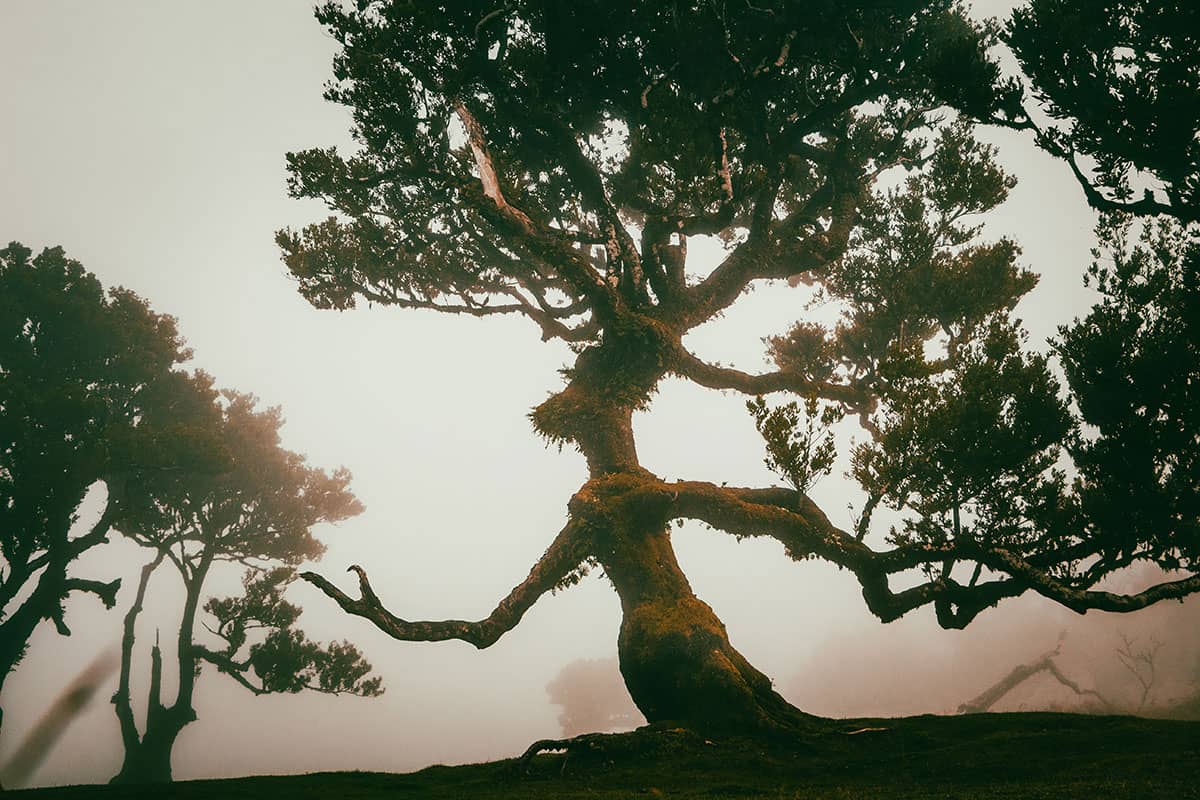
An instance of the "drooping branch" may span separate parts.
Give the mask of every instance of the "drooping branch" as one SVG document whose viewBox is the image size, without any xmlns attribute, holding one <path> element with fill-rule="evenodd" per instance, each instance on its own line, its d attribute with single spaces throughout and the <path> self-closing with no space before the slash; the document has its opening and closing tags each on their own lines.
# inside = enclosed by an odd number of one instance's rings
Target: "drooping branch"
<svg viewBox="0 0 1200 800">
<path fill-rule="evenodd" d="M 9 573 L 0 577 L 0 609 L 7 605 L 36 573 L 56 560 L 63 564 L 69 563 L 91 548 L 107 542 L 107 536 L 119 514 L 118 504 L 111 496 L 117 492 L 110 488 L 110 499 L 103 513 L 86 533 L 42 551 L 23 559 L 15 559 L 9 565 Z M 63 594 L 69 591 L 89 591 L 99 596 L 109 609 L 113 605 L 115 592 L 121 583 L 118 579 L 114 584 L 101 584 L 97 582 L 75 582 L 69 587 L 63 587 Z M 38 594 L 39 598 L 48 599 L 49 584 L 47 589 Z M 64 540 L 67 534 L 64 530 L 59 532 Z M 48 576 L 48 580 L 53 580 L 54 576 Z"/>
<path fill-rule="evenodd" d="M 256 695 L 261 695 L 269 693 L 266 688 L 250 681 L 245 674 L 250 666 L 248 662 L 237 662 L 224 653 L 213 651 L 200 645 L 195 645 L 193 651 L 196 657 L 217 667 L 219 671 L 229 676 L 242 686 Z"/>
<path fill-rule="evenodd" d="M 1122 201 L 1108 198 L 1095 186 L 1078 165 L 1076 152 L 1057 148 L 1057 153 L 1067 162 L 1089 205 L 1096 210 L 1104 212 L 1113 211 L 1129 213 L 1144 216 L 1166 215 L 1173 216 L 1185 223 L 1200 221 L 1200 207 L 1183 204 L 1166 204 L 1155 200 L 1151 191 L 1146 191 L 1141 198 L 1135 201 Z"/>
<path fill-rule="evenodd" d="M 1033 129 L 1038 145 L 1048 152 L 1066 162 L 1082 191 L 1089 206 L 1100 212 L 1122 212 L 1142 216 L 1168 215 L 1185 223 L 1200 222 L 1200 206 L 1183 203 L 1163 203 L 1155 199 L 1153 193 L 1148 190 L 1137 200 L 1121 200 L 1107 197 L 1078 164 L 1078 151 L 1063 142 L 1055 135 L 1032 121 L 1032 117 L 1026 112 L 1026 119 L 1018 123 L 996 122 L 1015 129 Z M 1174 198 L 1175 194 L 1168 188 L 1168 198 Z"/>
<path fill-rule="evenodd" d="M 516 626 L 529 608 L 544 594 L 562 585 L 586 557 L 584 529 L 578 522 L 570 521 L 560 532 L 547 550 L 531 569 L 528 576 L 507 595 L 486 618 L 478 621 L 449 620 L 435 621 L 407 621 L 396 616 L 386 609 L 370 583 L 366 572 L 361 566 L 353 565 L 348 570 L 357 573 L 361 597 L 356 599 L 348 595 L 322 576 L 311 572 L 302 572 L 300 577 L 312 584 L 338 603 L 344 611 L 367 619 L 393 638 L 405 641 L 440 641 L 459 639 L 482 649 L 494 644 L 502 635 Z"/>
<path fill-rule="evenodd" d="M 118 578 L 110 581 L 102 581 L 71 577 L 64 582 L 64 591 L 69 592 L 83 592 L 93 594 L 100 598 L 106 607 L 111 609 L 116 603 L 116 594 L 120 587 L 122 580 Z"/>
<path fill-rule="evenodd" d="M 963 628 L 986 608 L 1030 589 L 1080 614 L 1092 609 L 1116 612 L 1134 611 L 1166 599 L 1180 598 L 1200 590 L 1200 574 L 1159 583 L 1132 595 L 1079 588 L 1053 576 L 1048 566 L 1040 569 L 1011 552 L 998 547 L 988 548 L 968 539 L 935 546 L 922 544 L 897 547 L 888 551 L 876 551 L 859 541 L 857 537 L 834 526 L 810 499 L 792 490 L 721 487 L 705 482 L 681 482 L 652 484 L 654 491 L 671 493 L 673 515 L 704 521 L 714 527 L 741 536 L 769 536 L 781 542 L 791 558 L 819 557 L 850 570 L 858 579 L 869 610 L 883 621 L 891 621 L 921 606 L 933 604 L 939 624 L 947 628 Z M 997 580 L 964 585 L 946 575 L 900 591 L 891 590 L 888 577 L 926 564 L 947 561 L 975 562 L 1005 577 Z"/>
</svg>

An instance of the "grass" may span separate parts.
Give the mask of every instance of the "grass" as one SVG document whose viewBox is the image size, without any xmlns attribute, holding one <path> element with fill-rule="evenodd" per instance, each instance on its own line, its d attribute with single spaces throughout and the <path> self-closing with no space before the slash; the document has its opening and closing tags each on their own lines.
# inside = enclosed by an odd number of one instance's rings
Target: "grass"
<svg viewBox="0 0 1200 800">
<path fill-rule="evenodd" d="M 889 800 L 1069 798 L 1092 800 L 1200 798 L 1200 722 L 1038 713 L 832 721 L 829 731 L 798 742 L 769 742 L 747 739 L 705 740 L 681 730 L 595 737 L 590 748 L 536 756 L 524 768 L 515 760 L 453 767 L 435 766 L 410 774 L 348 772 L 183 782 L 159 787 L 80 786 L 12 792 L 11 797 L 31 800 L 145 798 L 209 799 L 290 798 L 369 800 L 380 798 L 578 800 L 630 798 L 821 800 Z M 861 728 L 884 728 L 850 735 Z"/>
</svg>

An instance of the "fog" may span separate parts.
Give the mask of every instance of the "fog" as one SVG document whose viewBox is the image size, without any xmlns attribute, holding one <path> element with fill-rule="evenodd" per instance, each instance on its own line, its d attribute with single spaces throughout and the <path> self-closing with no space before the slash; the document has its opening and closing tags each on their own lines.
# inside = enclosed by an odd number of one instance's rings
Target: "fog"
<svg viewBox="0 0 1200 800">
<path fill-rule="evenodd" d="M 198 368 L 285 411 L 284 443 L 321 467 L 348 466 L 366 513 L 317 532 L 329 551 L 315 568 L 349 590 L 348 564 L 363 564 L 388 608 L 407 619 L 482 618 L 527 572 L 564 522 L 568 497 L 587 477 L 581 455 L 543 446 L 525 415 L 561 383 L 557 370 L 572 357 L 563 345 L 541 343 L 536 327 L 518 320 L 438 317 L 434 313 L 363 307 L 351 312 L 316 311 L 300 297 L 277 257 L 272 232 L 325 216 L 323 207 L 286 199 L 283 153 L 317 145 L 350 148 L 347 112 L 320 99 L 334 49 L 304 4 L 291 0 L 194 3 L 8 1 L 0 5 L 0 92 L 6 116 L 0 139 L 0 239 L 40 248 L 60 244 L 107 286 L 126 285 L 178 320 Z M 559 735 L 556 709 L 544 687 L 568 661 L 614 656 L 619 619 L 618 599 L 601 575 L 591 575 L 578 586 L 541 599 L 517 628 L 483 652 L 465 643 L 401 643 L 342 611 L 308 584 L 293 585 L 288 596 L 305 608 L 301 626 L 315 639 L 349 638 L 383 675 L 386 694 L 378 700 L 308 694 L 255 697 L 210 669 L 198 681 L 195 721 L 180 736 L 173 761 L 176 779 L 325 770 L 413 770 L 432 763 L 462 763 L 519 754 L 532 740 Z M 960 632 L 941 631 L 927 608 L 885 627 L 868 615 L 853 577 L 819 561 L 791 562 L 776 542 L 743 540 L 689 525 L 673 536 L 694 590 L 724 619 L 734 644 L 802 709 L 829 716 L 951 712 L 1017 665 L 1051 649 L 1065 629 L 1062 667 L 1081 683 L 1117 694 L 1124 681 L 1113 654 L 1120 633 L 1163 641 L 1163 699 L 1179 693 L 1197 655 L 1195 602 L 1123 616 L 1077 616 L 1035 596 L 1009 601 Z M 1017 310 L 1037 344 L 1090 306 L 1082 285 L 1094 221 L 1066 167 L 1035 151 L 1027 136 L 988 131 L 1021 184 L 988 223 L 988 234 L 1016 237 L 1042 282 Z M 669 381 L 635 424 L 643 464 L 660 476 L 762 486 L 774 484 L 743 398 Z M 114 612 L 87 597 L 68 606 L 69 639 L 43 624 L 4 690 L 0 765 L 76 673 L 120 639 L 121 619 L 149 553 L 116 538 L 77 563 L 76 574 L 125 579 Z M 796 292 L 778 285 L 763 288 L 688 340 L 702 356 L 751 370 L 764 366 L 762 336 L 783 331 L 802 310 Z M 107 781 L 120 767 L 120 737 L 109 698 L 114 677 L 33 777 L 32 785 Z M 161 570 L 141 621 L 133 694 L 144 696 L 145 656 L 156 627 L 169 637 L 182 597 L 173 574 Z M 834 523 L 846 524 L 862 499 L 844 479 L 847 426 L 838 467 L 813 492 Z M 1043 682 L 1012 694 L 1000 708 L 1040 707 L 1074 700 L 1063 687 Z M 237 586 L 238 572 L 216 574 L 208 590 L 216 595 Z M 691 242 L 689 268 L 701 269 L 707 248 Z M 104 498 L 99 486 L 87 506 L 93 514 Z M 982 8 L 999 14 L 1011 5 L 1000 1 Z"/>
</svg>

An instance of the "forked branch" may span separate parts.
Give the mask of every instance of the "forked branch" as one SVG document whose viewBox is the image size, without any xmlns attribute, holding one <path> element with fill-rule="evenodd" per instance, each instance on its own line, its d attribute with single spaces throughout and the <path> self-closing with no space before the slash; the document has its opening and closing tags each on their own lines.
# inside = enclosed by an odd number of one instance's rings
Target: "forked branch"
<svg viewBox="0 0 1200 800">
<path fill-rule="evenodd" d="M 344 611 L 367 619 L 393 638 L 404 641 L 441 641 L 456 639 L 468 642 L 480 649 L 488 647 L 519 623 L 525 613 L 543 594 L 560 586 L 587 556 L 582 528 L 572 520 L 563 528 L 543 555 L 531 569 L 529 575 L 500 602 L 487 618 L 477 621 L 450 620 L 432 621 L 407 621 L 396 616 L 386 609 L 370 583 L 366 571 L 359 565 L 348 567 L 358 575 L 360 598 L 350 597 L 322 576 L 311 572 L 301 573 L 300 577 L 312 584 L 338 603 Z"/>
</svg>

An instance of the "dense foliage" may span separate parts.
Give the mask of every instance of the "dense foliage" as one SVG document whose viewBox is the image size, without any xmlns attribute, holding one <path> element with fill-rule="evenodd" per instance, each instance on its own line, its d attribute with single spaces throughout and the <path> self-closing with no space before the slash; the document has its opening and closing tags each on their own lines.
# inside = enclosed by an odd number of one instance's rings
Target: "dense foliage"
<svg viewBox="0 0 1200 800">
<path fill-rule="evenodd" d="M 142 572 L 137 598 L 125 617 L 120 685 L 114 699 L 125 745 L 125 762 L 116 780 L 127 782 L 170 780 L 170 753 L 178 732 L 196 718 L 191 699 L 201 665 L 206 662 L 256 694 L 305 690 L 375 696 L 381 693 L 381 679 L 370 676 L 371 666 L 349 642 L 322 645 L 311 640 L 296 626 L 301 610 L 282 596 L 300 562 L 318 558 L 325 548 L 312 534 L 315 524 L 336 522 L 361 513 L 362 507 L 349 490 L 350 475 L 344 468 L 330 474 L 308 465 L 303 457 L 282 447 L 278 431 L 283 421 L 279 408 L 258 410 L 253 396 L 227 391 L 217 397 L 202 379 L 195 400 L 207 411 L 211 424 L 202 431 L 211 446 L 226 455 L 225 469 L 209 474 L 187 471 L 156 473 L 141 483 L 126 502 L 137 511 L 121 531 L 157 554 Z M 161 699 L 161 656 L 157 642 L 151 652 L 150 711 L 140 734 L 134 716 L 130 688 L 136 625 L 152 574 L 166 560 L 181 578 L 186 597 L 177 638 L 178 690 L 170 706 Z M 237 564 L 246 568 L 241 595 L 203 598 L 204 588 L 215 564 Z M 214 625 L 203 624 L 215 641 L 211 646 L 198 641 L 197 618 L 201 609 L 213 618 Z"/>
<path fill-rule="evenodd" d="M 120 581 L 103 581 L 71 574 L 68 566 L 86 551 L 105 542 L 114 524 L 127 516 L 122 501 L 137 476 L 186 466 L 198 472 L 215 467 L 220 454 L 173 445 L 177 424 L 162 426 L 146 420 L 151 410 L 170 403 L 188 378 L 174 368 L 188 356 L 171 317 L 156 314 L 136 295 L 124 289 L 105 290 L 97 279 L 57 247 L 37 254 L 15 242 L 0 251 L 0 685 L 21 657 L 32 633 L 43 620 L 53 621 L 60 633 L 68 634 L 64 603 L 73 592 L 95 593 L 111 608 Z M 108 497 L 101 514 L 86 530 L 75 531 L 81 504 L 93 486 L 103 483 Z"/>
</svg>

